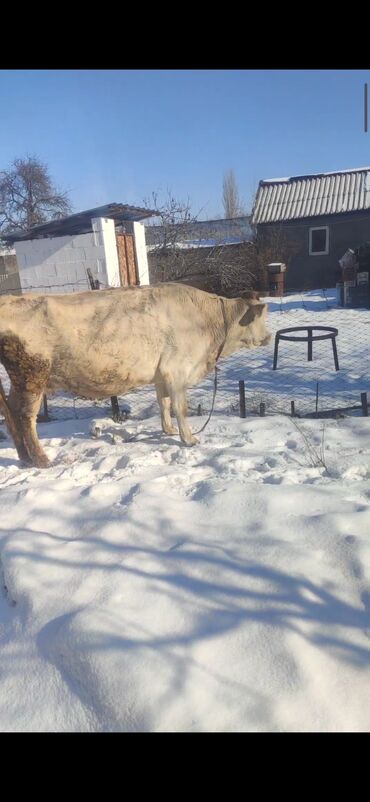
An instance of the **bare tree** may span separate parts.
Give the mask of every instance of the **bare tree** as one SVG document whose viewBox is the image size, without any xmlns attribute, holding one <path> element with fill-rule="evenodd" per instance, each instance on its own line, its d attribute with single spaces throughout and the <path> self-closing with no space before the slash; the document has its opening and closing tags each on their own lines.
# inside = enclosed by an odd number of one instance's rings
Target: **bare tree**
<svg viewBox="0 0 370 802">
<path fill-rule="evenodd" d="M 240 199 L 239 192 L 233 170 L 229 170 L 224 176 L 223 181 L 223 195 L 224 217 L 228 219 L 242 216 L 245 212 L 243 205 Z"/>
<path fill-rule="evenodd" d="M 299 244 L 292 238 L 288 236 L 282 225 L 276 225 L 257 230 L 253 243 L 253 248 L 250 254 L 255 268 L 260 278 L 261 284 L 261 288 L 267 289 L 268 285 L 268 276 L 267 265 L 274 262 L 280 262 L 285 263 L 289 268 L 289 263 L 292 258 L 299 250 Z"/>
<path fill-rule="evenodd" d="M 183 240 L 188 230 L 190 224 L 198 218 L 191 214 L 191 209 L 189 197 L 186 201 L 179 200 L 175 198 L 170 190 L 167 190 L 167 195 L 164 201 L 160 202 L 158 192 L 152 192 L 151 198 L 145 198 L 143 202 L 145 207 L 156 211 L 157 215 L 153 222 L 146 226 L 151 229 L 151 241 L 157 250 L 166 250 L 176 248 L 179 242 Z"/>
<path fill-rule="evenodd" d="M 282 226 L 269 227 L 248 237 L 242 225 L 236 227 L 240 241 L 229 245 L 222 230 L 210 234 L 207 229 L 200 234 L 197 217 L 192 215 L 189 201 L 178 201 L 168 190 L 166 199 L 160 204 L 157 193 L 152 193 L 150 200 L 144 200 L 145 208 L 152 208 L 159 212 L 159 218 L 155 218 L 153 223 L 146 226 L 146 235 L 151 282 L 176 281 L 186 283 L 213 292 L 228 296 L 234 296 L 247 294 L 254 289 L 265 293 L 268 289 L 267 265 L 272 262 L 284 262 L 288 265 L 297 248 L 288 236 Z M 159 225 L 155 223 L 155 219 L 161 220 Z"/>
<path fill-rule="evenodd" d="M 146 207 L 157 210 L 160 216 L 146 227 L 146 235 L 151 281 L 180 281 L 210 291 L 230 295 L 236 295 L 240 289 L 249 290 L 256 286 L 257 278 L 249 254 L 252 244 L 246 241 L 232 246 L 226 244 L 222 232 L 218 232 L 220 238 L 217 243 L 208 245 L 209 237 L 214 239 L 214 235 L 208 231 L 206 226 L 202 236 L 197 225 L 197 216 L 192 215 L 189 201 L 179 201 L 168 191 L 164 203 L 159 202 L 157 193 L 153 192 L 151 198 L 143 200 Z M 160 223 L 155 223 L 158 218 Z"/>
<path fill-rule="evenodd" d="M 282 226 L 277 226 L 263 232 L 257 231 L 251 239 L 232 244 L 220 243 L 210 248 L 196 248 L 190 251 L 182 251 L 186 260 L 187 257 L 188 271 L 183 280 L 213 292 L 232 297 L 242 295 L 249 296 L 252 290 L 267 293 L 269 285 L 267 265 L 273 262 L 283 262 L 288 266 L 291 259 L 297 252 L 299 245 L 289 238 Z"/>
<path fill-rule="evenodd" d="M 28 156 L 23 159 L 15 159 L 9 170 L 0 172 L 0 236 L 4 235 L 13 229 L 28 230 L 34 225 L 68 215 L 71 210 L 71 205 L 66 192 L 59 191 L 53 183 L 49 173 L 48 167 L 35 157 Z"/>
<path fill-rule="evenodd" d="M 190 199 L 183 201 L 175 198 L 169 189 L 167 193 L 165 200 L 161 202 L 157 192 L 152 192 L 151 198 L 143 201 L 145 207 L 156 210 L 158 215 L 153 222 L 146 225 L 146 238 L 149 252 L 157 266 L 156 275 L 159 281 L 182 280 L 185 271 L 182 247 L 191 234 L 191 226 L 198 218 L 191 213 Z"/>
</svg>

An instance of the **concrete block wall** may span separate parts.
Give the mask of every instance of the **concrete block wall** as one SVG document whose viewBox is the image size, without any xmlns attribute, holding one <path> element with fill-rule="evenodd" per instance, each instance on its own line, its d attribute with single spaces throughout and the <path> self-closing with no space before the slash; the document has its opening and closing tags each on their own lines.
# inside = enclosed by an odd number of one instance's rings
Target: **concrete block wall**
<svg viewBox="0 0 370 802">
<path fill-rule="evenodd" d="M 98 218 L 92 220 L 93 233 L 22 241 L 15 243 L 21 287 L 25 291 L 38 288 L 42 291 L 59 292 L 77 292 L 88 288 L 89 284 L 86 269 L 90 268 L 94 278 L 99 280 L 103 286 L 119 286 L 119 274 L 114 222 L 112 219 Z"/>
</svg>

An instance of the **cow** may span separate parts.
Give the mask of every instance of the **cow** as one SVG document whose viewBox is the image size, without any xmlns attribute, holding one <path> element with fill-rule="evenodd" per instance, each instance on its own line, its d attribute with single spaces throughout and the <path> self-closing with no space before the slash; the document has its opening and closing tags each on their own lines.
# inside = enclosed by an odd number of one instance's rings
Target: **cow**
<svg viewBox="0 0 370 802">
<path fill-rule="evenodd" d="M 64 390 L 87 398 L 100 399 L 124 394 L 141 385 L 155 384 L 163 431 L 169 435 L 178 433 L 171 420 L 171 406 L 177 420 L 180 438 L 189 447 L 197 442 L 187 420 L 186 388 L 200 381 L 215 365 L 218 359 L 241 349 L 267 344 L 271 337 L 266 328 L 267 305 L 254 298 L 226 298 L 181 284 L 171 283 L 154 286 L 115 288 L 100 291 L 63 294 L 29 294 L 25 296 L 4 296 L 0 298 L 0 361 L 4 366 L 12 383 L 8 398 L 0 384 L 0 406 L 21 462 L 43 468 L 51 465 L 37 438 L 36 419 L 43 393 Z"/>
</svg>

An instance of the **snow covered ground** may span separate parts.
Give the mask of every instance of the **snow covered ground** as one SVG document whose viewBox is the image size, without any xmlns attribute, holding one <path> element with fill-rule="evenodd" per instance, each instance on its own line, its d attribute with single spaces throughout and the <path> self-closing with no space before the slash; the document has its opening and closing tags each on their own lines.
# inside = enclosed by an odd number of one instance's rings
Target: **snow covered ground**
<svg viewBox="0 0 370 802">
<path fill-rule="evenodd" d="M 39 433 L 53 466 L 47 471 L 21 468 L 9 439 L 0 442 L 0 731 L 370 731 L 370 419 L 355 417 L 333 420 L 293 420 L 283 415 L 241 418 L 218 409 L 195 448 L 183 447 L 177 438 L 160 434 L 158 410 L 150 416 L 140 420 L 138 409 L 123 425 L 99 417 L 100 437 L 93 437 L 94 425 L 88 420 L 59 421 L 39 426 Z M 338 325 L 344 342 L 351 326 L 370 317 L 366 310 L 325 310 L 323 325 Z M 269 382 L 278 380 L 284 393 L 284 370 L 271 372 L 271 352 L 260 350 L 247 358 L 262 362 L 259 376 Z M 228 381 L 237 382 L 239 355 L 225 361 L 222 373 Z M 278 308 L 271 315 L 271 329 L 304 323 L 284 322 Z M 369 351 L 364 346 L 359 358 L 366 380 Z M 350 359 L 338 345 L 340 363 L 350 372 Z M 312 320 L 312 310 L 299 306 L 296 313 Z M 204 416 L 191 420 L 195 429 L 205 421 Z M 338 322 L 327 322 L 331 312 Z"/>
</svg>

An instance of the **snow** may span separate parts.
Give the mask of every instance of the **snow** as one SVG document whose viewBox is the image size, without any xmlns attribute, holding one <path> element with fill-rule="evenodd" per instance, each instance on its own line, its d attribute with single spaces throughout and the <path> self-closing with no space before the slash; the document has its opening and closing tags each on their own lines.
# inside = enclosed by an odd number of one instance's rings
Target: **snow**
<svg viewBox="0 0 370 802">
<path fill-rule="evenodd" d="M 228 245 L 233 245 L 251 242 L 251 239 L 247 239 L 245 231 L 234 237 L 219 237 L 221 236 L 202 238 L 198 237 L 197 239 L 184 239 L 186 240 L 176 242 L 176 249 L 180 250 L 183 249 L 192 249 L 216 247 L 220 247 Z M 147 246 L 147 251 L 154 251 L 158 250 L 158 245 L 155 243 Z M 250 231 L 250 238 L 252 235 L 252 231 Z"/>
<path fill-rule="evenodd" d="M 263 179 L 261 183 L 265 184 L 269 183 L 286 182 L 287 182 L 292 179 L 289 177 L 279 177 L 277 178 Z"/>
<path fill-rule="evenodd" d="M 209 238 L 205 238 L 190 240 L 185 240 L 181 242 L 176 243 L 176 248 L 181 249 L 201 248 L 204 247 L 208 248 L 211 247 L 221 247 L 221 246 L 238 244 L 248 242 L 242 235 L 232 237 L 227 237 L 220 239 L 219 237 Z"/>
<path fill-rule="evenodd" d="M 263 179 L 262 183 L 265 184 L 270 183 L 287 182 L 291 180 L 297 180 L 303 178 L 311 178 L 323 176 L 339 175 L 343 174 L 370 171 L 370 166 L 364 166 L 366 167 L 352 168 L 328 172 L 324 172 L 309 174 L 297 175 L 295 176 L 279 178 Z"/>
<path fill-rule="evenodd" d="M 108 732 L 113 731 L 271 731 L 368 731 L 370 727 L 370 419 L 357 417 L 322 420 L 293 419 L 281 414 L 241 419 L 223 406 L 226 388 L 234 386 L 246 364 L 278 395 L 289 398 L 285 383 L 291 372 L 282 365 L 271 371 L 272 345 L 245 357 L 245 352 L 222 362 L 221 402 L 195 448 L 182 447 L 177 436 L 161 435 L 158 410 L 132 395 L 133 414 L 121 425 L 99 414 L 95 420 L 68 420 L 39 425 L 39 433 L 53 466 L 45 471 L 21 468 L 10 440 L 0 441 L 0 582 L 0 731 Z M 369 310 L 340 310 L 318 293 L 285 299 L 287 314 L 281 314 L 279 299 L 270 299 L 271 331 L 316 317 L 326 325 L 339 325 L 338 354 L 345 376 L 351 372 L 349 337 L 369 319 Z M 301 377 L 318 363 L 309 365 L 295 356 L 296 374 Z M 366 374 L 367 343 L 355 350 Z M 205 415 L 191 419 L 194 430 L 203 426 Z"/>
</svg>

